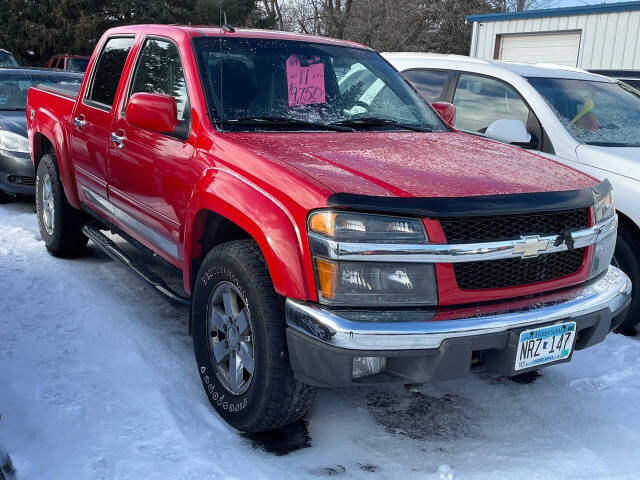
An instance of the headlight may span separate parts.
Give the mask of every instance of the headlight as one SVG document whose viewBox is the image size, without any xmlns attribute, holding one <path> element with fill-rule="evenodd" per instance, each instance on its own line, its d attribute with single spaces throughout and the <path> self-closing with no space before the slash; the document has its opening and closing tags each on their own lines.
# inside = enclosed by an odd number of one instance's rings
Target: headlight
<svg viewBox="0 0 640 480">
<path fill-rule="evenodd" d="M 309 231 L 329 237 L 333 240 L 344 242 L 358 242 L 387 244 L 408 243 L 426 243 L 427 237 L 422 223 L 419 219 L 394 217 L 389 216 L 333 211 L 319 211 L 311 214 L 309 218 Z"/>
<path fill-rule="evenodd" d="M 616 233 L 615 229 L 610 235 L 605 238 L 599 240 L 594 246 L 593 260 L 589 278 L 592 278 L 606 270 L 611 262 L 615 250 L 616 240 Z M 594 205 L 594 218 L 596 224 L 609 219 L 615 215 L 615 207 L 611 191 L 598 199 Z"/>
<path fill-rule="evenodd" d="M 364 261 L 338 261 L 326 258 L 326 251 L 312 246 L 314 256 L 313 263 L 319 302 L 324 304 L 350 306 L 416 306 L 437 304 L 437 291 L 434 265 L 427 263 L 388 263 Z M 320 243 L 332 241 L 346 243 L 399 244 L 425 244 L 428 239 L 421 220 L 409 218 L 335 211 L 319 211 L 311 214 L 308 223 L 310 233 L 315 234 L 313 245 L 317 245 L 316 240 L 320 238 Z"/>
<path fill-rule="evenodd" d="M 597 200 L 594 206 L 594 211 L 595 223 L 598 223 L 611 217 L 615 214 L 615 207 L 611 191 Z"/>
<path fill-rule="evenodd" d="M 434 269 L 434 264 L 358 262 L 336 262 L 320 258 L 314 259 L 319 301 L 325 304 L 360 306 L 402 306 L 435 305 L 437 301 L 437 294 Z"/>
<path fill-rule="evenodd" d="M 23 153 L 30 153 L 30 147 L 29 142 L 27 138 L 9 131 L 0 130 L 0 149 L 8 151 Z"/>
</svg>

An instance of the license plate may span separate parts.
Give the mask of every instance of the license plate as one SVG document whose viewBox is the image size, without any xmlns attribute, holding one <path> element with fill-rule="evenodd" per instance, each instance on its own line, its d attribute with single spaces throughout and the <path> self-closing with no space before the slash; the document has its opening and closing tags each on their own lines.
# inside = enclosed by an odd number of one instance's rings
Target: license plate
<svg viewBox="0 0 640 480">
<path fill-rule="evenodd" d="M 571 353 L 575 337 L 576 326 L 576 322 L 567 322 L 565 323 L 523 331 L 520 335 L 515 364 L 515 371 L 537 366 L 568 358 Z"/>
</svg>

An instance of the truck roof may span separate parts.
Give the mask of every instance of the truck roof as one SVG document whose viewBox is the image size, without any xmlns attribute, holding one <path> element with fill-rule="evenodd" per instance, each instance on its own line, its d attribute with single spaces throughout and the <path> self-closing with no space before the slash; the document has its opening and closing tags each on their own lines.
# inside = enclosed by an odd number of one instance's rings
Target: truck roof
<svg viewBox="0 0 640 480">
<path fill-rule="evenodd" d="M 153 33 L 161 33 L 168 34 L 180 32 L 185 33 L 191 37 L 210 36 L 217 36 L 247 38 L 260 38 L 264 39 L 298 41 L 359 48 L 370 50 L 370 48 L 356 42 L 312 35 L 288 32 L 270 30 L 256 29 L 236 28 L 233 32 L 225 29 L 219 26 L 203 25 L 184 25 L 174 24 L 170 25 L 158 24 L 146 24 L 144 25 L 133 25 L 120 27 L 116 27 L 107 31 L 107 34 L 130 33 L 137 33 L 142 29 L 150 30 Z"/>
</svg>

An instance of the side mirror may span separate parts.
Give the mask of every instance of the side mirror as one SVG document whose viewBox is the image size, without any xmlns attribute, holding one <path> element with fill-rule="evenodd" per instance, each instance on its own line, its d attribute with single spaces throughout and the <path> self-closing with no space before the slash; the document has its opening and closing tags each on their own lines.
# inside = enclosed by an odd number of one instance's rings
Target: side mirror
<svg viewBox="0 0 640 480">
<path fill-rule="evenodd" d="M 456 118 L 456 108 L 453 104 L 445 102 L 435 102 L 431 104 L 433 107 L 441 117 L 449 126 L 453 128 Z"/>
<path fill-rule="evenodd" d="M 140 92 L 131 96 L 126 108 L 126 118 L 128 123 L 134 126 L 153 131 L 163 133 L 168 133 L 173 132 L 178 123 L 176 102 L 174 98 L 166 94 L 148 93 Z"/>
<path fill-rule="evenodd" d="M 485 133 L 485 137 L 505 143 L 522 144 L 528 144 L 531 140 L 531 136 L 527 131 L 523 122 L 515 119 L 499 119 L 490 124 Z"/>
</svg>

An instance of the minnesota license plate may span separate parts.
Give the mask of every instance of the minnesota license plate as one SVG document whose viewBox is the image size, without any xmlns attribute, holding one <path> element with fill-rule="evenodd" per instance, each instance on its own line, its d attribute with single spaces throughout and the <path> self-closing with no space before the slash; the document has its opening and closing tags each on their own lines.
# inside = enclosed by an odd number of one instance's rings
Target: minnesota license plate
<svg viewBox="0 0 640 480">
<path fill-rule="evenodd" d="M 576 322 L 567 322 L 565 323 L 523 331 L 520 335 L 515 364 L 515 371 L 537 366 L 568 358 L 571 353 L 575 337 L 576 326 Z"/>
</svg>

